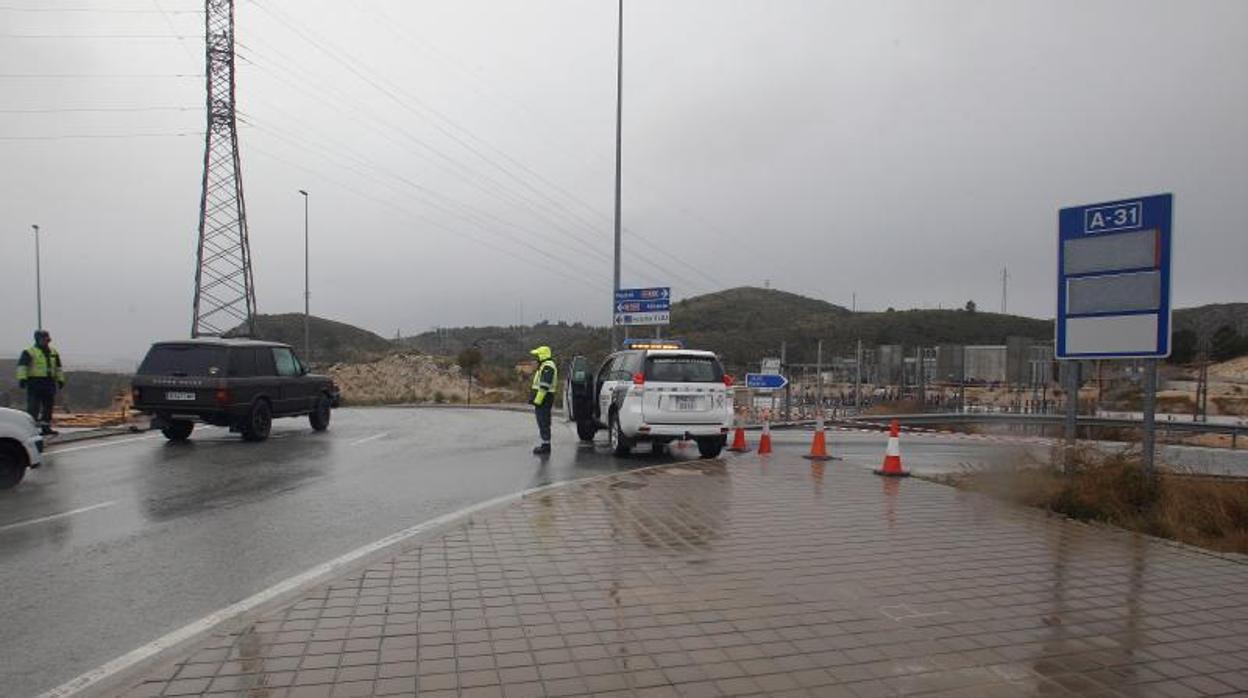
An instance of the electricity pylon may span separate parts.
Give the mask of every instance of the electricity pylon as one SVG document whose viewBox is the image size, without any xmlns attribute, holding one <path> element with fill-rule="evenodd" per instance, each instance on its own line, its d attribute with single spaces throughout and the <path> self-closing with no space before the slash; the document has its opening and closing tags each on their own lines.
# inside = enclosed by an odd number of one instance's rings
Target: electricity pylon
<svg viewBox="0 0 1248 698">
<path fill-rule="evenodd" d="M 219 336 L 239 325 L 254 336 L 255 298 L 237 135 L 235 99 L 234 0 L 205 0 L 205 18 L 207 121 L 199 230 L 192 336 Z"/>
</svg>

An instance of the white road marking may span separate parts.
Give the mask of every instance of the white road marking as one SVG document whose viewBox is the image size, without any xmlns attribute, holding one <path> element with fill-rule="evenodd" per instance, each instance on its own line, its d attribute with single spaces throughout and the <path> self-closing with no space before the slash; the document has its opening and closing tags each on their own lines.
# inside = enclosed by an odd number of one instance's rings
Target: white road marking
<svg viewBox="0 0 1248 698">
<path fill-rule="evenodd" d="M 351 442 L 349 445 L 354 446 L 358 445 L 383 438 L 389 435 L 388 431 L 387 433 L 381 433 L 368 437 Z"/>
<path fill-rule="evenodd" d="M 51 515 L 5 525 L 0 527 L 1 532 L 38 524 L 55 520 L 114 505 L 117 501 L 106 502 Z"/>
<path fill-rule="evenodd" d="M 145 436 L 123 439 L 107 439 L 95 444 L 50 450 L 44 455 L 52 455 L 92 449 L 117 445 L 139 441 L 154 439 L 157 435 L 149 435 Z"/>
<path fill-rule="evenodd" d="M 577 483 L 577 480 L 569 480 L 487 500 L 408 528 L 361 547 L 279 583 L 246 599 L 208 615 L 42 694 L 37 698 L 63 698 L 74 695 L 181 644 L 208 632 L 224 622 L 248 612 L 278 598 L 299 592 L 325 579 L 331 578 L 365 557 L 489 508 L 532 496 L 537 493 Z"/>
</svg>

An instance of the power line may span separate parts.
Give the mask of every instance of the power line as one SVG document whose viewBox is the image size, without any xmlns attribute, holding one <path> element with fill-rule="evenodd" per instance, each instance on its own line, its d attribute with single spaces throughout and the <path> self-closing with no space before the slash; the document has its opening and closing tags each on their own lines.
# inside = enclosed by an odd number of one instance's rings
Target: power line
<svg viewBox="0 0 1248 698">
<path fill-rule="evenodd" d="M 84 139 L 123 139 L 175 137 L 196 136 L 203 137 L 205 132 L 183 131 L 181 132 L 144 133 L 102 134 L 69 134 L 21 136 L 0 135 L 0 140 L 13 141 L 32 141 L 55 140 Z"/>
<path fill-rule="evenodd" d="M 166 73 L 5 73 L 0 75 L 0 79 L 57 79 L 102 78 L 108 79 L 119 78 L 155 79 L 164 78 L 188 78 L 203 79 L 206 75 L 193 73 L 176 73 L 172 74 Z"/>
<path fill-rule="evenodd" d="M 456 230 L 420 214 L 413 212 L 398 204 L 369 194 L 311 168 L 291 161 L 250 144 L 247 149 L 292 167 L 303 170 L 328 182 L 343 190 L 393 209 L 422 222 L 458 237 L 463 237 L 494 251 L 499 251 L 496 245 L 469 233 Z M 512 253 L 507 256 L 527 262 L 534 267 L 542 268 L 544 272 L 556 276 L 561 276 L 570 281 L 582 284 L 594 290 L 598 290 L 599 285 L 596 281 L 590 281 L 565 269 L 549 266 L 548 261 L 522 253 Z"/>
<path fill-rule="evenodd" d="M 527 203 L 534 213 L 542 213 L 523 195 L 512 192 L 496 181 L 476 173 L 428 143 L 412 135 L 409 130 L 400 128 L 381 119 L 372 112 L 357 112 L 357 116 L 347 115 L 351 118 L 357 118 L 367 125 L 369 121 L 375 122 L 436 155 L 444 162 L 454 165 L 450 172 L 489 196 L 509 196 L 514 204 L 517 199 L 523 204 Z M 590 254 L 602 255 L 598 249 L 582 241 L 569 231 L 555 222 L 555 229 L 571 236 L 573 241 L 580 242 Z M 450 201 L 457 207 L 467 208 L 467 205 L 406 179 L 409 185 L 415 186 L 442 199 Z M 312 95 L 323 106 L 342 112 L 339 102 Z M 483 214 L 509 227 L 520 227 L 487 213 Z M 386 132 L 373 128 L 378 133 L 391 142 L 396 142 Z M 245 61 L 262 69 L 267 69 L 248 57 L 244 57 Z M 286 67 L 285 71 L 298 79 L 300 77 L 292 70 Z M 344 99 L 340 103 L 349 103 L 350 99 Z M 482 179 L 493 187 L 482 184 Z M 295 87 L 306 93 L 309 91 Z"/>
<path fill-rule="evenodd" d="M 20 108 L 16 109 L 6 108 L 0 108 L 0 113 L 13 114 L 39 114 L 62 113 L 127 113 L 161 111 L 189 111 L 201 109 L 198 107 L 153 106 L 146 107 L 62 107 L 40 108 Z"/>
<path fill-rule="evenodd" d="M 579 216 L 571 212 L 547 193 L 536 188 L 452 132 L 451 128 L 497 152 L 501 152 L 449 118 L 409 94 L 387 87 L 363 72 L 372 70 L 348 54 L 345 59 L 341 52 L 333 49 L 313 36 L 313 32 L 300 29 L 293 19 L 281 12 L 256 3 L 256 6 L 280 21 L 282 25 L 402 107 L 429 121 L 439 131 L 484 162 L 492 166 L 534 193 L 549 200 L 565 216 L 591 228 L 596 227 Z M 484 180 L 493 186 L 497 192 L 505 192 L 549 220 L 561 230 L 573 237 L 580 237 L 574 231 L 566 228 L 552 218 L 548 206 L 535 203 L 526 196 L 509 190 L 496 180 L 480 173 L 474 172 L 475 177 Z M 695 286 L 653 258 L 637 255 L 645 265 L 663 270 L 672 280 L 683 281 L 690 286 Z M 465 166 L 423 141 L 418 141 L 422 147 L 432 150 L 435 155 L 461 170 Z M 421 107 L 416 109 L 405 101 L 404 96 Z M 427 114 L 433 114 L 438 119 L 431 119 Z M 503 154 L 513 162 L 519 162 Z"/>
<path fill-rule="evenodd" d="M 83 39 L 99 40 L 120 39 L 128 40 L 137 39 L 170 39 L 183 40 L 196 37 L 174 34 L 170 35 L 160 34 L 15 34 L 0 34 L 0 39 L 37 40 L 49 39 L 54 40 Z"/>
<path fill-rule="evenodd" d="M 35 8 L 0 5 L 0 11 L 20 13 L 90 13 L 113 14 L 155 14 L 159 12 L 171 14 L 205 14 L 202 9 L 155 10 L 141 9 L 117 8 L 67 7 L 41 7 Z"/>
</svg>

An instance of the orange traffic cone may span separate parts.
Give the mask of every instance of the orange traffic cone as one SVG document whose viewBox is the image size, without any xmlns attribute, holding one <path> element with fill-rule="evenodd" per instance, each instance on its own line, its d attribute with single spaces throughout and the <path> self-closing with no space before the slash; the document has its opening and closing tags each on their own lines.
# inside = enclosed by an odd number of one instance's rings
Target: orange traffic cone
<svg viewBox="0 0 1248 698">
<path fill-rule="evenodd" d="M 874 471 L 878 475 L 893 477 L 905 477 L 911 474 L 902 467 L 899 439 L 899 422 L 895 419 L 891 422 L 890 433 L 882 468 Z"/>
<path fill-rule="evenodd" d="M 751 450 L 746 438 L 744 428 L 738 423 L 735 432 L 732 444 L 727 450 L 740 453 L 747 452 Z"/>
<path fill-rule="evenodd" d="M 763 431 L 761 436 L 757 453 L 760 455 L 768 455 L 772 453 L 772 444 L 770 428 L 770 423 L 768 421 L 764 423 Z"/>
<path fill-rule="evenodd" d="M 816 427 L 812 441 L 810 453 L 803 457 L 813 461 L 823 461 L 832 459 L 827 453 L 826 440 L 826 434 L 823 420 L 819 419 L 816 423 Z"/>
</svg>

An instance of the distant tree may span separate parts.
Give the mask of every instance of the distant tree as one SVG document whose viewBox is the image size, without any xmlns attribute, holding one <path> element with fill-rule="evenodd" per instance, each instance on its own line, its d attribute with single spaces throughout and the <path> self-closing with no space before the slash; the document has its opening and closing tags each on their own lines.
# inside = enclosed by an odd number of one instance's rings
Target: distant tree
<svg viewBox="0 0 1248 698">
<path fill-rule="evenodd" d="M 895 308 L 890 306 L 891 307 L 887 307 L 886 312 L 890 313 L 894 313 L 895 312 Z"/>
<path fill-rule="evenodd" d="M 469 347 L 459 352 L 457 356 L 456 362 L 465 373 L 468 380 L 468 403 L 471 404 L 471 394 L 473 378 L 476 371 L 483 361 L 483 356 L 480 350 L 475 347 Z"/>
<path fill-rule="evenodd" d="M 1215 361 L 1224 361 L 1248 353 L 1248 340 L 1240 336 L 1234 328 L 1228 325 L 1224 325 L 1216 330 L 1212 336 L 1210 348 L 1210 356 Z"/>
<path fill-rule="evenodd" d="M 1172 339 L 1171 354 L 1168 361 L 1173 364 L 1190 364 L 1196 359 L 1198 348 L 1198 336 L 1196 332 L 1190 329 L 1185 329 L 1174 333 Z"/>
<path fill-rule="evenodd" d="M 976 303 L 972 300 L 968 300 L 964 307 L 964 310 L 969 313 L 975 313 L 977 309 Z"/>
</svg>

